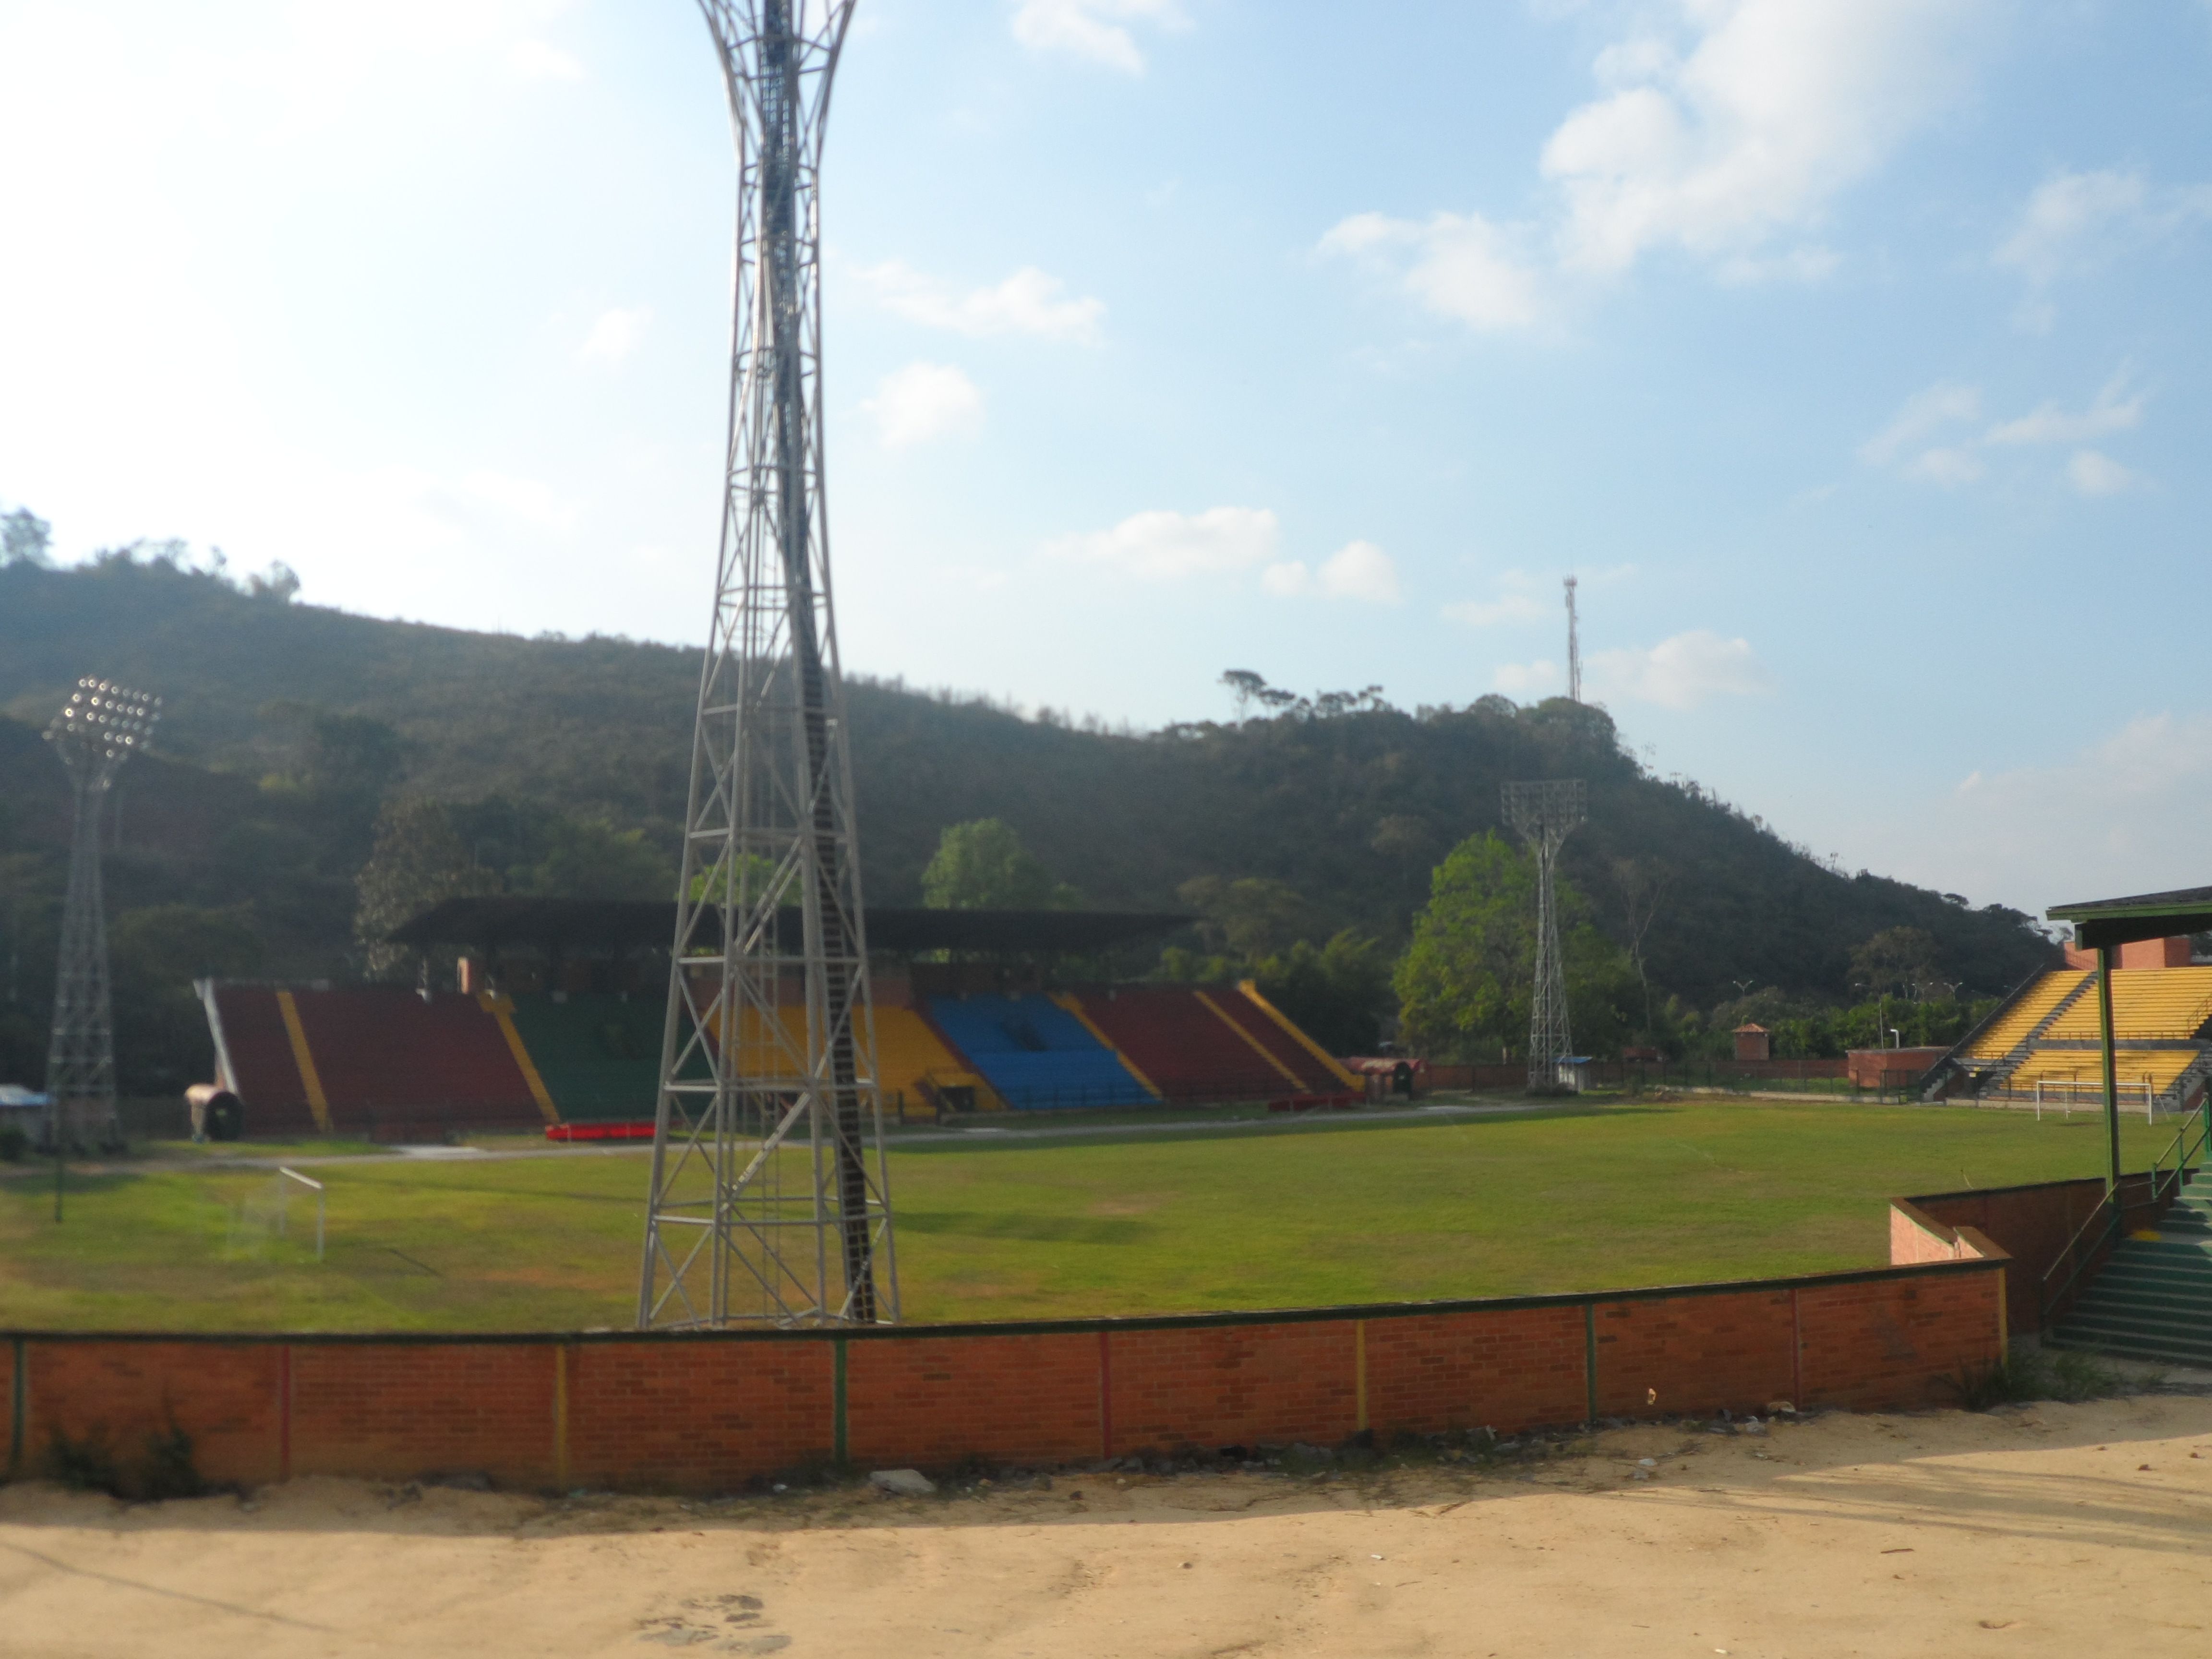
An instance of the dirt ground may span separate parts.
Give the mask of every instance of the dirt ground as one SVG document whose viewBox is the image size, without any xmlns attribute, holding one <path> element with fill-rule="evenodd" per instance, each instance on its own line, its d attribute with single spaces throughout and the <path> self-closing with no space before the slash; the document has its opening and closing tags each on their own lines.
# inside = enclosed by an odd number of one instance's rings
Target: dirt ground
<svg viewBox="0 0 2212 1659">
<path fill-rule="evenodd" d="M 0 1488 L 0 1655 L 249 1658 L 264 1655 L 647 1656 L 668 1646 L 717 1653 L 1028 1659 L 1098 1656 L 1753 1656 L 2203 1655 L 2212 1651 L 2212 1398 L 2154 1395 L 2118 1401 L 1906 1416 L 1829 1416 L 1749 1436 L 1651 1425 L 1601 1433 L 1583 1451 L 1480 1473 L 1444 1466 L 1371 1476 L 1060 1474 L 1043 1485 L 901 1499 L 842 1490 L 696 1504 L 594 1495 L 557 1499 L 309 1479 L 239 1497 L 135 1506 L 35 1484 Z"/>
</svg>

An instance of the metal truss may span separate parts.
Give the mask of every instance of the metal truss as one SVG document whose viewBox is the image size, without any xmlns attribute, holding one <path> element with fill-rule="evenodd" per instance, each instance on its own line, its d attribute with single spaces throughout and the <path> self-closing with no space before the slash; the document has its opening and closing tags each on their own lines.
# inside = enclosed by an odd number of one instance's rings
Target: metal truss
<svg viewBox="0 0 2212 1659">
<path fill-rule="evenodd" d="M 160 698 L 89 678 L 82 679 L 46 734 L 70 773 L 73 795 L 73 841 L 57 970 L 46 1087 L 53 1102 L 47 1127 L 49 1147 L 64 1148 L 86 1139 L 106 1149 L 121 1144 L 116 1108 L 112 1006 L 101 869 L 103 806 L 115 775 L 131 753 L 146 744 L 159 714 Z"/>
<path fill-rule="evenodd" d="M 1562 1074 L 1561 1062 L 1572 1053 L 1556 896 L 1556 871 L 1559 854 L 1566 837 L 1587 818 L 1587 787 L 1582 779 L 1505 783 L 1503 788 L 1502 811 L 1508 823 L 1522 836 L 1536 856 L 1538 866 L 1538 916 L 1528 1080 L 1532 1091 L 1551 1091 L 1571 1085 Z"/>
<path fill-rule="evenodd" d="M 740 169 L 728 446 L 714 617 L 700 684 L 637 1316 L 640 1328 L 870 1324 L 896 1320 L 898 1307 L 844 704 L 833 616 L 823 466 L 818 171 L 824 117 L 853 0 L 699 0 L 724 70 Z"/>
</svg>

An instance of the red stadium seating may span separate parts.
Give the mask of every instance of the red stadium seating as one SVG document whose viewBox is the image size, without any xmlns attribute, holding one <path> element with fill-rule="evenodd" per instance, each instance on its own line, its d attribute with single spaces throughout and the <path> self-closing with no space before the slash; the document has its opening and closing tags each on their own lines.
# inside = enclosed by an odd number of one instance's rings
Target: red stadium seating
<svg viewBox="0 0 2212 1659">
<path fill-rule="evenodd" d="M 400 987 L 320 990 L 219 984 L 215 992 L 223 1042 L 244 1109 L 246 1134 L 312 1133 L 319 1127 L 391 1138 L 432 1135 L 458 1126 L 538 1126 L 545 1121 L 496 1018 L 473 997 L 446 992 L 425 997 Z M 290 994 L 313 1071 L 327 1104 L 326 1121 L 319 1125 L 280 1006 L 282 994 Z"/>
<path fill-rule="evenodd" d="M 1223 1017 L 1232 1003 L 1251 1007 L 1247 999 L 1233 988 L 1151 986 L 1084 991 L 1076 997 L 1083 1014 L 1169 1100 L 1260 1099 L 1280 1097 L 1289 1091 L 1312 1091 L 1307 1073 L 1319 1070 L 1308 1056 L 1306 1069 L 1292 1068 L 1287 1077 Z M 1320 1080 L 1327 1087 L 1340 1087 L 1331 1079 Z M 1251 1012 L 1264 1022 L 1266 1015 L 1255 1008 Z"/>
</svg>

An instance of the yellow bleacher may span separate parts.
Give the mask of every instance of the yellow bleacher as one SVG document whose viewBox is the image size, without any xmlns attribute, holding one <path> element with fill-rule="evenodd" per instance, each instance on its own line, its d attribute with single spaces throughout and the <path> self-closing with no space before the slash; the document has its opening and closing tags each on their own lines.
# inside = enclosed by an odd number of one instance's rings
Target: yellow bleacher
<svg viewBox="0 0 2212 1659">
<path fill-rule="evenodd" d="M 2000 1060 L 2014 1049 L 2055 1007 L 2090 976 L 2086 971 L 2073 969 L 2061 969 L 2045 973 L 2017 998 L 1976 1040 L 1969 1057 L 1986 1060 Z"/>
<path fill-rule="evenodd" d="M 878 1072 L 885 1112 L 894 1112 L 902 1096 L 907 1112 L 927 1109 L 923 1081 L 959 1085 L 975 1089 L 977 1105 L 985 1110 L 1001 1108 L 1000 1098 L 945 1046 L 921 1015 L 909 1009 L 878 1006 L 875 1012 Z"/>
<path fill-rule="evenodd" d="M 2007 1087 L 2014 1092 L 2033 1091 L 2039 1082 L 2063 1091 L 2069 1086 L 2076 1096 L 2101 1092 L 2103 1078 L 2101 1055 L 2094 1049 L 2059 1049 L 2038 1048 L 2006 1079 Z M 2123 1095 L 2138 1093 L 2148 1078 L 2154 1093 L 2163 1094 L 2201 1053 L 2197 1049 L 2115 1049 L 2115 1078 Z"/>
<path fill-rule="evenodd" d="M 2212 966 L 2154 969 L 2114 970 L 2112 978 L 2115 1041 L 2191 1038 L 2212 1017 Z M 2070 1005 L 2044 1035 L 2045 1040 L 2089 1040 L 2099 1036 L 2099 998 L 2094 988 Z"/>
<path fill-rule="evenodd" d="M 886 1112 L 896 1112 L 902 1095 L 908 1112 L 926 1109 L 925 1079 L 941 1084 L 959 1084 L 975 1089 L 978 1105 L 990 1110 L 1002 1104 L 981 1079 L 973 1075 L 918 1013 L 906 1008 L 878 1006 L 874 1011 L 878 1079 Z M 740 1032 L 745 1061 L 759 1076 L 797 1076 L 800 1068 L 757 1011 L 747 1010 L 740 1018 Z"/>
</svg>

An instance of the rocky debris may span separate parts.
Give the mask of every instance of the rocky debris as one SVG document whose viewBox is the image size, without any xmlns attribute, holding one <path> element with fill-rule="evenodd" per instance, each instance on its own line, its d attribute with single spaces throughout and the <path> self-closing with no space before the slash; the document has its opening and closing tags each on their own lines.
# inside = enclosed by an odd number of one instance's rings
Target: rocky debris
<svg viewBox="0 0 2212 1659">
<path fill-rule="evenodd" d="M 892 1495 L 915 1497 L 933 1495 L 938 1489 L 936 1484 L 917 1470 L 911 1468 L 872 1471 L 868 1477 L 870 1486 Z"/>
</svg>

